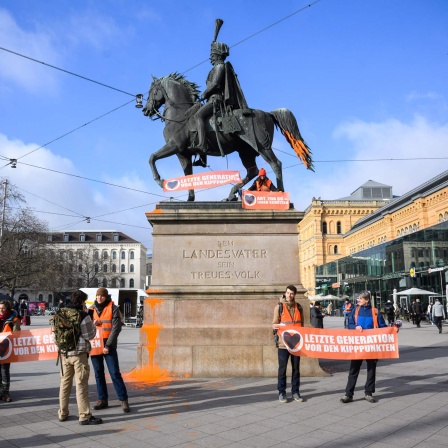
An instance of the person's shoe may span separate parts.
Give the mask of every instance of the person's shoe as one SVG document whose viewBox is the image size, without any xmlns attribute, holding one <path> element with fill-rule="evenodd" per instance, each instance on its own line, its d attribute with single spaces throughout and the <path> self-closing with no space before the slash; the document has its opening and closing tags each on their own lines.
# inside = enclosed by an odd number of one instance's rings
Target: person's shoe
<svg viewBox="0 0 448 448">
<path fill-rule="evenodd" d="M 66 417 L 61 417 L 57 418 L 59 419 L 59 422 L 65 422 L 68 418 L 68 416 L 64 416 Z"/>
<path fill-rule="evenodd" d="M 280 395 L 279 393 L 279 402 L 283 403 L 287 403 L 286 393 L 285 395 L 285 393 L 281 393 Z"/>
<path fill-rule="evenodd" d="M 365 395 L 365 400 L 369 402 L 370 403 L 376 403 L 377 401 L 373 396 L 369 395 Z"/>
<path fill-rule="evenodd" d="M 11 402 L 12 400 L 9 395 L 8 393 L 3 393 L 1 397 L 2 400 L 6 402 Z"/>
<path fill-rule="evenodd" d="M 301 397 L 299 393 L 294 393 L 292 396 L 293 399 L 297 402 L 302 402 L 304 401 L 302 397 Z"/>
<path fill-rule="evenodd" d="M 123 411 L 123 412 L 128 413 L 130 412 L 130 408 L 128 402 L 128 400 L 125 400 L 121 402 L 121 407 Z"/>
<path fill-rule="evenodd" d="M 344 403 L 348 403 L 353 402 L 353 397 L 345 396 L 340 399 L 340 402 Z"/>
<path fill-rule="evenodd" d="M 98 400 L 96 404 L 93 406 L 94 410 L 100 410 L 108 408 L 108 400 Z"/>
<path fill-rule="evenodd" d="M 100 418 L 96 418 L 92 414 L 88 420 L 80 420 L 79 423 L 81 425 L 96 425 L 104 423 L 102 422 L 104 421 Z"/>
</svg>

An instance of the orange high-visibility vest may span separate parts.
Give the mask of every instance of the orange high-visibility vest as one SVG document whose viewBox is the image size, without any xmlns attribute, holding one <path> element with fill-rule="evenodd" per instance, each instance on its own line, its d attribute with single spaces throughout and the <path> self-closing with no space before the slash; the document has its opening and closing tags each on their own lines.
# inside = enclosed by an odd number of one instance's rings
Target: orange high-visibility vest
<svg viewBox="0 0 448 448">
<path fill-rule="evenodd" d="M 378 312 L 376 308 L 372 307 L 371 306 L 372 312 L 372 316 L 373 320 L 374 328 L 379 328 L 378 323 Z M 355 311 L 354 317 L 355 325 L 357 325 L 357 321 L 359 312 L 360 306 L 358 306 Z"/>
<path fill-rule="evenodd" d="M 257 191 L 270 191 L 270 187 L 272 183 L 271 180 L 268 179 L 267 178 L 265 183 L 261 183 L 261 182 L 257 180 L 256 183 L 256 187 Z"/>
<path fill-rule="evenodd" d="M 302 321 L 301 313 L 300 311 L 297 303 L 295 303 L 293 320 L 291 320 L 291 316 L 289 312 L 288 308 L 285 303 L 279 302 L 279 307 L 281 304 L 282 308 L 282 312 L 280 316 L 280 322 L 284 324 L 288 324 L 297 325 L 303 326 Z"/>
<path fill-rule="evenodd" d="M 344 311 L 346 313 L 347 313 L 351 312 L 352 308 L 353 305 L 350 303 L 348 303 L 345 308 Z"/>
<path fill-rule="evenodd" d="M 99 320 L 102 322 L 101 327 L 103 331 L 103 338 L 106 339 L 108 338 L 111 332 L 112 328 L 113 311 L 112 307 L 114 306 L 112 300 L 103 310 L 100 318 L 95 307 L 91 307 L 93 310 L 93 316 L 94 320 Z"/>
</svg>

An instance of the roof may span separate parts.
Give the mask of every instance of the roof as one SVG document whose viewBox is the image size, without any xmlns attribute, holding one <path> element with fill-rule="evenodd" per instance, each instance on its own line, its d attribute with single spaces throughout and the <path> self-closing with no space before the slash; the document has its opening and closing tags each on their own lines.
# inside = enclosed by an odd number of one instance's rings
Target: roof
<svg viewBox="0 0 448 448">
<path fill-rule="evenodd" d="M 98 244 L 107 243 L 107 244 L 114 243 L 141 243 L 122 232 L 110 230 L 90 230 L 88 231 L 78 230 L 66 231 L 48 232 L 48 235 L 52 235 L 52 240 L 48 243 L 93 243 Z M 81 241 L 80 236 L 84 234 L 84 241 Z M 68 235 L 68 241 L 64 239 L 64 235 Z M 100 242 L 96 236 L 101 235 L 101 239 Z M 119 239 L 117 241 L 114 237 Z"/>
</svg>

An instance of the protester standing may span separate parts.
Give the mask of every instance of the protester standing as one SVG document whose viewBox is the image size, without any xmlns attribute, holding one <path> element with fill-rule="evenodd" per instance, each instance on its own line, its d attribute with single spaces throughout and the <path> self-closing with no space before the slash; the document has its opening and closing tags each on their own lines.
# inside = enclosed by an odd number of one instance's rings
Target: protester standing
<svg viewBox="0 0 448 448">
<path fill-rule="evenodd" d="M 439 299 L 436 299 L 434 304 L 432 308 L 432 311 L 434 322 L 437 327 L 439 331 L 439 334 L 442 333 L 442 320 L 445 319 L 445 313 L 443 305 L 441 304 Z"/>
</svg>

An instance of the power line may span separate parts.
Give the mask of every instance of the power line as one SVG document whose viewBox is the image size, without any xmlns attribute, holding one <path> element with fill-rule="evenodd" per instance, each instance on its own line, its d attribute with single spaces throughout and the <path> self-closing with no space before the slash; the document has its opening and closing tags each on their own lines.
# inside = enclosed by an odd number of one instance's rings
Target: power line
<svg viewBox="0 0 448 448">
<path fill-rule="evenodd" d="M 13 51 L 3 47 L 0 47 L 0 50 L 2 50 L 23 58 L 30 60 L 60 71 L 64 72 L 73 76 L 77 77 L 102 86 L 131 96 L 135 97 L 135 94 L 133 94 L 106 84 L 92 79 L 61 68 L 36 59 L 26 55 Z"/>
<path fill-rule="evenodd" d="M 99 116 L 68 132 L 56 138 L 25 154 L 21 156 L 16 160 L 18 160 L 27 156 L 34 152 L 55 142 L 61 139 L 94 122 L 120 109 L 126 106 L 135 100 L 131 100 L 109 111 Z"/>
</svg>

